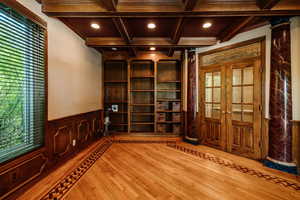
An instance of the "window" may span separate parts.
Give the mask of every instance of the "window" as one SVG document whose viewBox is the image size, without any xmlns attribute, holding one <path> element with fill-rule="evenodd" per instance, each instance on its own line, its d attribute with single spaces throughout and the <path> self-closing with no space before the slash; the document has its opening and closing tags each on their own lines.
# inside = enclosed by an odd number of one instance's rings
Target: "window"
<svg viewBox="0 0 300 200">
<path fill-rule="evenodd" d="M 45 63 L 44 59 L 45 45 L 45 29 L 1 3 L 0 4 L 0 163 L 11 159 L 33 150 L 43 145 L 45 125 Z"/>
</svg>

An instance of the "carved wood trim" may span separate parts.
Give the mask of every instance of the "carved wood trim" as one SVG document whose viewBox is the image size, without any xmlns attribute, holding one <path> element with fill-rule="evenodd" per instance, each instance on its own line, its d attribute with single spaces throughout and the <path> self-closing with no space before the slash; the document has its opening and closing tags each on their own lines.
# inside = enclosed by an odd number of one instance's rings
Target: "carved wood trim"
<svg viewBox="0 0 300 200">
<path fill-rule="evenodd" d="M 77 141 L 80 142 L 86 142 L 88 139 L 90 135 L 91 137 L 90 125 L 88 121 L 89 120 L 84 120 L 86 119 L 82 120 L 81 120 L 77 126 Z M 86 127 L 86 131 L 85 135 L 81 135 L 83 134 L 80 129 L 81 127 L 81 125 L 82 127 L 85 122 L 87 126 Z"/>
<path fill-rule="evenodd" d="M 68 152 L 71 147 L 72 143 L 72 130 L 65 125 L 66 126 L 60 127 L 59 127 L 53 137 L 53 148 L 54 154 L 58 154 L 60 157 L 64 155 Z M 63 134 L 59 132 L 63 129 L 67 129 L 68 134 L 69 138 L 69 141 L 65 148 L 66 149 L 62 152 L 58 152 L 57 149 L 56 137 L 60 136 L 59 135 L 59 134 Z"/>
<path fill-rule="evenodd" d="M 31 162 L 34 162 L 34 160 L 40 157 L 43 161 L 37 173 L 19 184 L 18 184 L 10 190 L 6 192 L 7 191 L 3 191 L 5 195 L 1 196 L 0 197 L 0 199 L 4 199 L 5 198 L 20 188 L 34 179 L 41 175 L 48 161 L 48 158 L 42 153 L 39 154 L 23 162 L 18 164 L 11 168 L 7 169 L 7 170 L 0 173 L 0 178 L 4 175 L 9 174 L 11 176 L 15 176 L 15 179 L 18 179 L 18 177 L 17 173 L 25 175 L 25 173 L 20 173 L 20 169 L 27 164 Z M 11 174 L 8 173 L 10 173 L 14 171 L 16 170 L 19 172 L 15 172 Z M 19 178 L 21 178 L 20 176 Z M 1 193 L 0 194 L 1 195 L 2 195 Z"/>
<path fill-rule="evenodd" d="M 249 40 L 241 42 L 226 46 L 218 48 L 208 51 L 201 53 L 198 54 L 199 58 L 201 56 L 203 56 L 219 52 L 232 49 L 245 46 L 259 42 L 263 41 L 265 40 L 265 36 L 257 38 L 256 38 Z M 199 60 L 200 62 L 200 59 Z"/>
</svg>

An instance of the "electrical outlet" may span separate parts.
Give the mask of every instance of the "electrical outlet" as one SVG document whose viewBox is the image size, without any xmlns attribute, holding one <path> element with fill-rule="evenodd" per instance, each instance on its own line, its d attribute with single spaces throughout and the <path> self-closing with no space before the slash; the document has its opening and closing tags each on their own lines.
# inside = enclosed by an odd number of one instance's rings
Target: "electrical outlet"
<svg viewBox="0 0 300 200">
<path fill-rule="evenodd" d="M 72 144 L 74 147 L 76 145 L 76 141 L 77 140 L 73 139 Z"/>
</svg>

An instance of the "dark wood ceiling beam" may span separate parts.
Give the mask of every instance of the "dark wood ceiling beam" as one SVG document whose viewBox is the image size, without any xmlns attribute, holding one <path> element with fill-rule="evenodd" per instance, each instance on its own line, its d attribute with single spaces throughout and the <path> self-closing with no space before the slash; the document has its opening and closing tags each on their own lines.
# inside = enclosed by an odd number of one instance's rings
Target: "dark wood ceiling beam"
<svg viewBox="0 0 300 200">
<path fill-rule="evenodd" d="M 131 42 L 132 38 L 131 38 L 128 30 L 122 18 L 120 17 L 116 18 L 114 18 L 112 19 L 115 26 L 123 39 L 129 44 Z"/>
<path fill-rule="evenodd" d="M 173 57 L 175 49 L 174 48 L 170 48 L 167 55 L 169 57 Z"/>
<path fill-rule="evenodd" d="M 260 9 L 271 9 L 281 0 L 256 0 L 256 3 Z"/>
<path fill-rule="evenodd" d="M 199 0 L 185 0 L 184 6 L 184 10 L 187 11 L 192 11 L 195 7 L 198 1 Z"/>
<path fill-rule="evenodd" d="M 113 0 L 97 0 L 100 4 L 104 6 L 108 11 L 116 11 L 117 1 Z"/>
<path fill-rule="evenodd" d="M 125 42 L 126 44 L 130 45 L 132 40 L 132 39 L 126 26 L 122 18 L 120 17 L 116 18 L 114 18 L 112 19 L 115 26 L 118 31 Z M 134 47 L 130 47 L 132 48 L 129 48 L 129 52 L 130 56 L 135 57 L 136 57 L 137 53 L 136 49 Z"/>
<path fill-rule="evenodd" d="M 133 57 L 136 57 L 137 55 L 137 51 L 135 47 L 131 47 L 130 49 L 129 47 L 129 55 Z"/>
<path fill-rule="evenodd" d="M 216 38 L 181 38 L 180 42 L 178 44 L 174 44 L 170 38 L 133 38 L 130 44 L 129 44 L 122 39 L 124 38 L 98 37 L 89 37 L 85 39 L 88 46 L 97 47 L 153 47 L 151 46 L 158 47 L 164 47 L 169 48 L 174 47 L 200 47 L 214 45 L 218 42 Z"/>
<path fill-rule="evenodd" d="M 231 39 L 236 35 L 244 28 L 253 20 L 256 18 L 252 16 L 246 18 L 240 22 L 236 24 L 234 24 L 231 26 L 230 26 L 224 31 L 222 33 L 219 37 L 221 41 L 222 42 L 223 42 L 227 41 Z"/>
<path fill-rule="evenodd" d="M 244 11 L 227 11 L 229 10 L 223 11 L 206 11 L 200 12 L 196 11 L 190 12 L 99 12 L 95 11 L 95 12 L 88 11 L 84 12 L 77 9 L 71 9 L 65 8 L 64 10 L 58 9 L 56 10 L 52 8 L 51 11 L 43 10 L 47 15 L 55 17 L 97 17 L 101 18 L 132 17 L 136 18 L 141 17 L 198 17 L 218 17 L 251 16 L 255 16 L 259 17 L 268 16 L 300 16 L 300 10 L 266 10 Z"/>
<path fill-rule="evenodd" d="M 177 19 L 177 22 L 175 30 L 171 38 L 174 44 L 177 44 L 179 41 L 182 34 L 184 23 L 184 19 L 185 18 L 181 17 Z"/>
</svg>

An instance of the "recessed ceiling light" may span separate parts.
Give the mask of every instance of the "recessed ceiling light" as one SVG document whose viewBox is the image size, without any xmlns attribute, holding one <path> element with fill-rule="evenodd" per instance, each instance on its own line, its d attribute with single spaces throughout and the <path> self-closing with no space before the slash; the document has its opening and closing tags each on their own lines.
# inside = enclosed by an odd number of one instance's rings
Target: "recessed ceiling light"
<svg viewBox="0 0 300 200">
<path fill-rule="evenodd" d="M 203 24 L 203 28 L 210 28 L 212 25 L 212 23 L 208 22 L 207 22 Z"/>
<path fill-rule="evenodd" d="M 112 47 L 112 50 L 115 51 L 118 49 L 116 47 Z"/>
<path fill-rule="evenodd" d="M 155 29 L 156 28 L 156 24 L 152 23 L 148 23 L 147 27 L 150 29 Z"/>
<path fill-rule="evenodd" d="M 157 49 L 154 47 L 150 47 L 151 52 L 152 51 L 155 51 Z"/>
<path fill-rule="evenodd" d="M 96 29 L 100 29 L 100 25 L 96 23 L 92 23 L 91 26 L 92 28 Z"/>
</svg>

